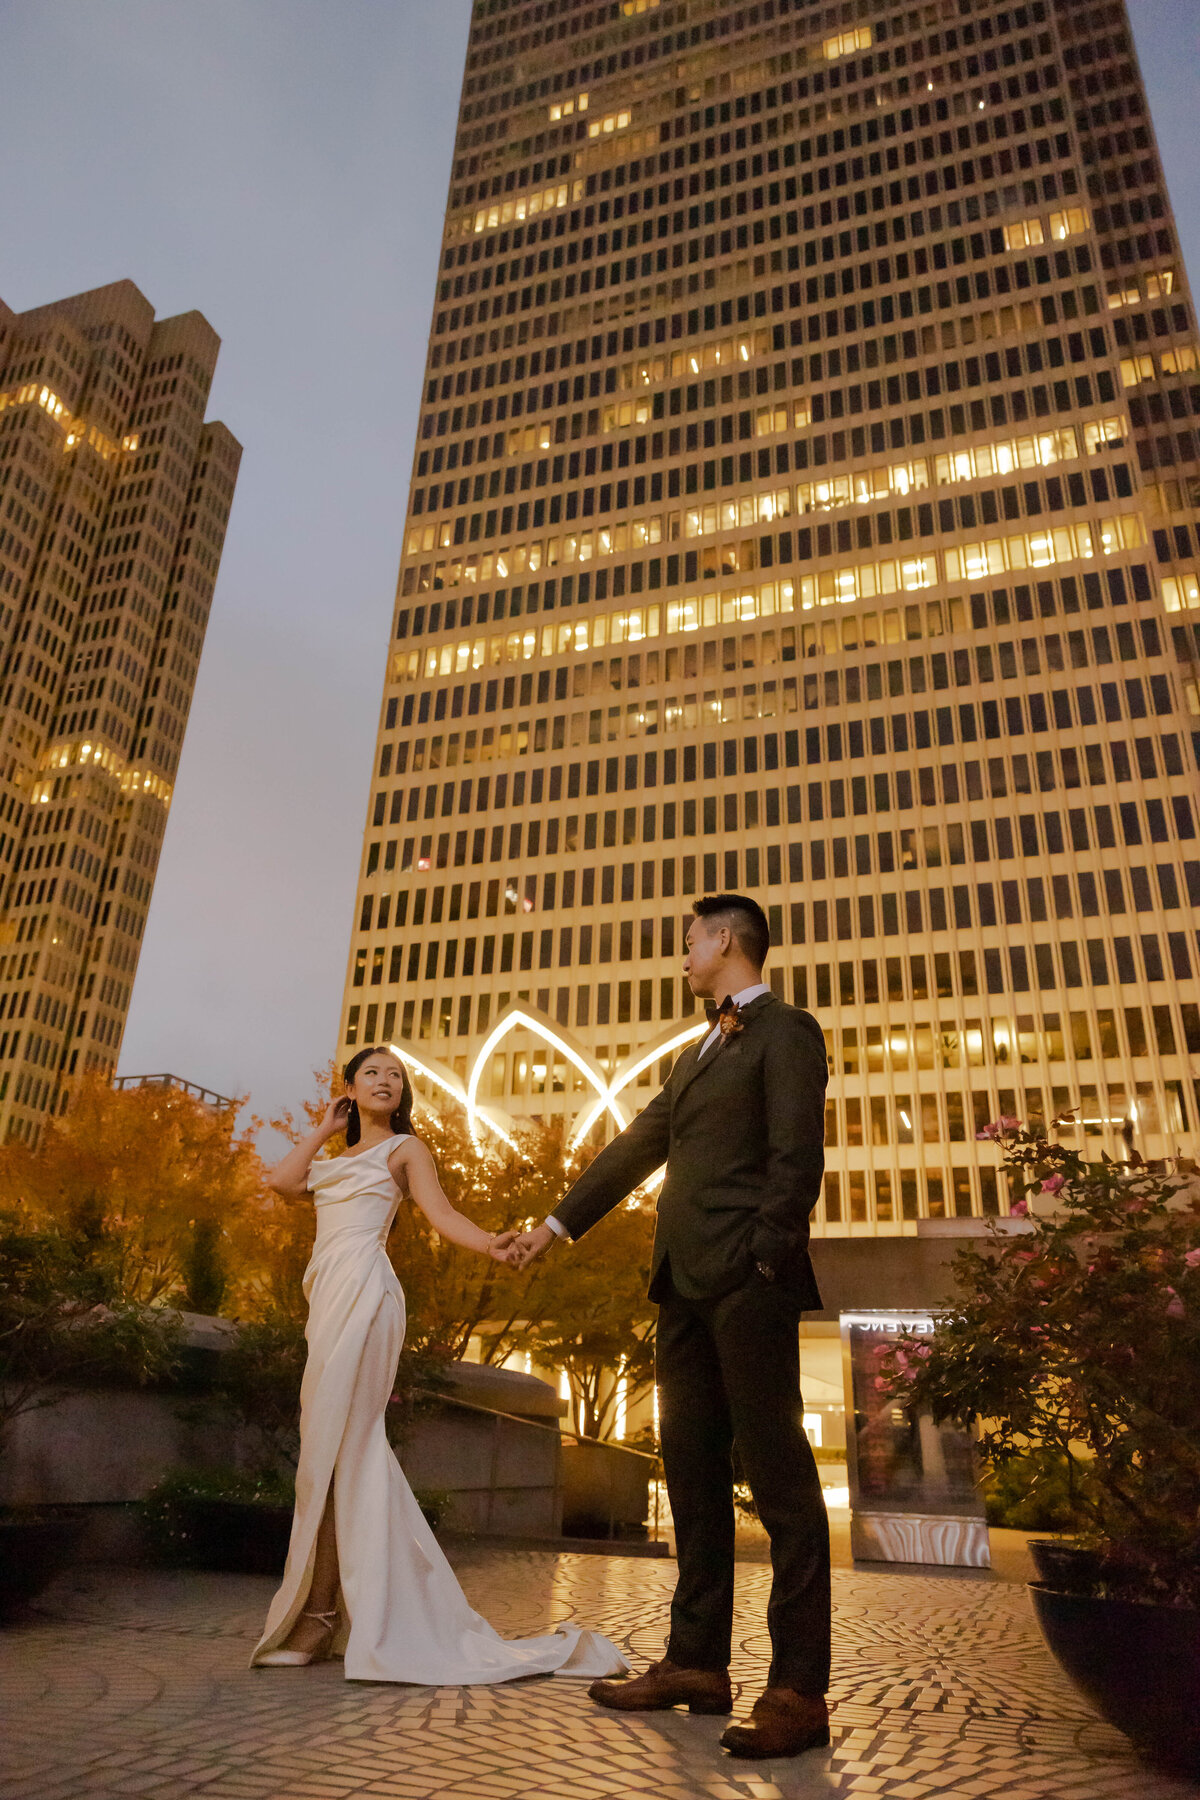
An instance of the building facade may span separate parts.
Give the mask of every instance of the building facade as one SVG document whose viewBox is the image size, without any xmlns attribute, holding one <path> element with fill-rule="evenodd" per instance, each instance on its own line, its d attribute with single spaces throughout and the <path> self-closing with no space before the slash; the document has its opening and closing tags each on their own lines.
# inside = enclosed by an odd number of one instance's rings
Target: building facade
<svg viewBox="0 0 1200 1800">
<path fill-rule="evenodd" d="M 151 305 L 131 282 L 123 281 L 18 315 L 0 305 L 0 764 L 0 1134 L 35 1141 L 44 1118 L 67 1104 L 72 1076 L 115 1069 L 238 469 L 241 449 L 224 426 L 203 419 L 220 340 L 198 312 L 156 322 Z"/>
<path fill-rule="evenodd" d="M 733 888 L 758 895 L 772 923 L 771 985 L 818 1016 L 831 1052 L 828 1173 L 816 1230 L 837 1234 L 913 1232 L 919 1219 L 994 1212 L 1006 1203 L 981 1126 L 1002 1114 L 1048 1120 L 1073 1108 L 1075 1142 L 1112 1151 L 1129 1119 L 1146 1154 L 1200 1150 L 1200 850 L 1197 845 L 1200 398 L 1196 324 L 1124 7 L 1119 0 L 842 0 L 611 0 L 477 1 L 473 13 L 338 1048 L 390 1039 L 428 1087 L 463 1097 L 486 1130 L 523 1115 L 565 1112 L 595 1138 L 643 1104 L 699 1022 L 679 969 L 691 898 Z"/>
</svg>

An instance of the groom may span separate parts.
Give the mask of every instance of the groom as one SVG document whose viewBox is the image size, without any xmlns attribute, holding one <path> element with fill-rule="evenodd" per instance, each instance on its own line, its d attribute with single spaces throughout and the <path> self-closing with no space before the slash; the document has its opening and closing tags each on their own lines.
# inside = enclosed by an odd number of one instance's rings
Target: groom
<svg viewBox="0 0 1200 1800">
<path fill-rule="evenodd" d="M 693 993 L 707 1001 L 711 1030 L 677 1059 L 665 1086 L 636 1119 L 594 1159 L 546 1222 L 517 1239 L 518 1260 L 526 1263 L 561 1236 L 578 1239 L 664 1163 L 649 1294 L 660 1305 L 656 1354 L 664 1470 L 676 1532 L 678 1571 L 666 1656 L 636 1679 L 593 1683 L 590 1698 L 614 1710 L 651 1711 L 686 1703 L 693 1713 L 728 1713 L 734 1582 L 733 1445 L 771 1542 L 773 1578 L 768 1617 L 773 1654 L 767 1685 L 746 1722 L 729 1726 L 721 1743 L 745 1758 L 790 1755 L 829 1742 L 830 1585 L 827 1519 L 814 1457 L 802 1427 L 798 1340 L 800 1314 L 821 1304 L 808 1253 L 809 1221 L 824 1171 L 823 1129 L 827 1063 L 822 1033 L 814 1018 L 774 997 L 760 977 L 770 942 L 767 918 L 753 898 L 724 894 L 695 903 L 683 970 Z"/>
</svg>

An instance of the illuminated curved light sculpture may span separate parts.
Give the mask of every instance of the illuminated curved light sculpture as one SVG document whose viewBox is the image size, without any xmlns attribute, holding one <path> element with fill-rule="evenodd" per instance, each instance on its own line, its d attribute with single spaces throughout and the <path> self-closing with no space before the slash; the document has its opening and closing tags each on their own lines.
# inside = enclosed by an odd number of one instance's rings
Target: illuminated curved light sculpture
<svg viewBox="0 0 1200 1800">
<path fill-rule="evenodd" d="M 571 1136 L 570 1146 L 573 1150 L 582 1142 L 608 1105 L 615 1109 L 617 1096 L 648 1067 L 665 1055 L 680 1049 L 710 1028 L 705 1021 L 681 1029 L 670 1027 L 646 1049 L 621 1065 L 592 1109 L 582 1117 Z"/>
<path fill-rule="evenodd" d="M 496 1118 L 478 1100 L 478 1092 L 491 1055 L 509 1033 L 522 1028 L 560 1054 L 584 1077 L 595 1096 L 572 1131 L 569 1148 L 576 1149 L 607 1111 L 620 1132 L 629 1122 L 618 1096 L 651 1065 L 702 1035 L 708 1029 L 704 1021 L 682 1027 L 670 1026 L 646 1047 L 620 1065 L 610 1081 L 594 1057 L 537 1009 L 517 1003 L 502 1014 L 478 1051 L 466 1083 L 449 1069 L 402 1040 L 388 1046 L 407 1065 L 465 1108 L 473 1143 L 479 1148 L 481 1125 L 514 1149 L 514 1140 Z"/>
<path fill-rule="evenodd" d="M 474 1120 L 481 1112 L 477 1102 L 477 1093 L 488 1059 L 505 1036 L 514 1029 L 524 1028 L 561 1053 L 583 1075 L 598 1094 L 597 1118 L 606 1109 L 610 1111 L 619 1130 L 623 1130 L 627 1121 L 609 1091 L 609 1087 L 598 1064 L 587 1052 L 571 1044 L 544 1014 L 521 1005 L 515 1005 L 502 1014 L 477 1054 L 466 1089 L 466 1107 L 473 1140 L 478 1143 Z"/>
<path fill-rule="evenodd" d="M 387 1046 L 408 1068 L 433 1083 L 466 1109 L 470 1119 L 472 1115 L 466 1089 L 458 1076 L 435 1061 L 420 1055 L 405 1043 L 391 1041 Z M 476 1107 L 475 1114 L 482 1123 L 511 1148 L 516 1149 L 515 1141 L 485 1109 Z M 479 1139 L 473 1128 L 471 1137 L 477 1148 Z"/>
</svg>

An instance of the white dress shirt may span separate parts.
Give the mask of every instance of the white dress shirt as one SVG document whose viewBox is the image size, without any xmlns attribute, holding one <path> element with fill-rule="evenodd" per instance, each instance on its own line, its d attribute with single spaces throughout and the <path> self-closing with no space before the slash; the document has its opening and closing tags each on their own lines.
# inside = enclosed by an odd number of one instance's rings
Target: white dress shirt
<svg viewBox="0 0 1200 1800">
<path fill-rule="evenodd" d="M 740 1008 L 770 991 L 769 984 L 759 983 L 748 986 L 731 997 L 735 1005 Z M 697 1061 L 702 1059 L 720 1035 L 720 1020 L 711 1029 L 700 1048 Z M 557 1218 L 552 1215 L 545 1220 L 546 1225 L 560 1238 L 568 1236 L 566 1229 Z"/>
</svg>

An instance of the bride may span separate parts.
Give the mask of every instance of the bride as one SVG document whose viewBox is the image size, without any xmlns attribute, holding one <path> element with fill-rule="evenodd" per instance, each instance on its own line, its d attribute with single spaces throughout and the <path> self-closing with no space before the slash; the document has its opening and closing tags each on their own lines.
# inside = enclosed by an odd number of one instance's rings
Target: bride
<svg viewBox="0 0 1200 1800">
<path fill-rule="evenodd" d="M 362 1049 L 344 1069 L 344 1095 L 332 1103 L 320 1125 L 284 1157 L 268 1178 L 273 1190 L 288 1199 L 315 1202 L 316 1240 L 303 1285 L 309 1302 L 308 1357 L 301 1390 L 301 1437 L 293 1525 L 285 1570 L 251 1666 L 298 1666 L 342 1653 L 347 1678 L 435 1685 L 492 1683 L 545 1672 L 592 1678 L 627 1671 L 616 1647 L 599 1634 L 564 1624 L 549 1635 L 507 1642 L 469 1606 L 388 1444 L 383 1424 L 406 1328 L 404 1295 L 385 1250 L 399 1203 L 415 1201 L 440 1236 L 506 1264 L 508 1238 L 486 1233 L 451 1206 L 441 1189 L 431 1152 L 411 1131 L 412 1092 L 406 1070 L 390 1049 Z M 347 1148 L 341 1156 L 317 1156 L 328 1140 L 344 1129 Z"/>
</svg>

